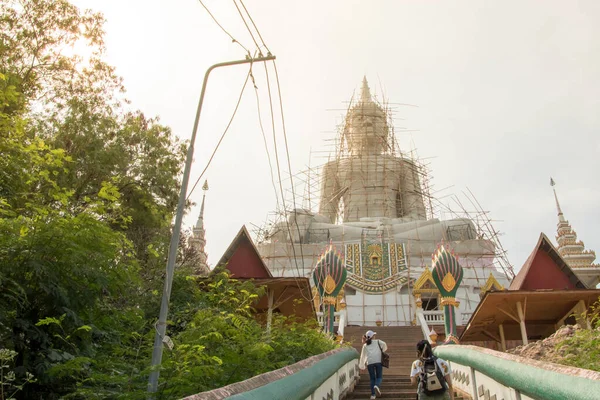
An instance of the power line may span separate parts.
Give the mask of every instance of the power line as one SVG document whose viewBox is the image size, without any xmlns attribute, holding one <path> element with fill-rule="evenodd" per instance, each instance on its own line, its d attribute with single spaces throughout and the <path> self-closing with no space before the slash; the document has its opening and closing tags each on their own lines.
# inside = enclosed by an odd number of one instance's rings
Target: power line
<svg viewBox="0 0 600 400">
<path fill-rule="evenodd" d="M 243 15 L 235 0 L 233 0 L 233 2 L 240 16 L 254 43 L 256 47 L 260 54 L 260 47 L 256 40 Z"/>
<path fill-rule="evenodd" d="M 221 143 L 229 129 L 234 119 L 242 99 L 244 91 L 252 73 L 252 64 L 251 62 L 250 67 L 244 83 L 238 98 L 236 105 L 229 121 L 215 148 L 212 153 L 205 167 L 200 175 L 197 179 L 188 195 L 187 196 L 186 200 L 188 200 L 192 194 L 194 190 L 202 178 L 204 174 L 209 167 Z"/>
<path fill-rule="evenodd" d="M 272 183 L 275 195 L 277 208 L 279 209 L 279 198 L 276 187 L 275 182 L 273 171 L 272 163 L 265 133 L 262 121 L 259 95 L 254 76 L 251 74 L 252 81 L 254 86 L 257 105 L 258 120 L 263 139 L 264 144 L 269 166 L 270 173 L 271 177 L 271 181 Z"/>
<path fill-rule="evenodd" d="M 229 36 L 232 41 L 232 43 L 236 43 L 243 48 L 248 55 L 250 54 L 249 50 L 242 44 L 233 37 L 218 21 L 202 1 L 203 0 L 198 0 L 213 20 L 221 29 L 227 36 Z"/>
<path fill-rule="evenodd" d="M 297 274 L 300 276 L 300 271 L 298 267 L 298 263 L 288 218 L 285 215 L 287 209 L 285 199 L 282 183 L 281 173 L 275 131 L 274 116 L 270 83 L 267 65 L 265 63 L 265 69 L 268 93 L 274 144 L 275 154 L 280 190 L 284 212 L 284 216 L 291 246 L 293 252 L 294 262 Z M 296 200 L 293 179 L 291 172 L 291 166 L 284 119 L 283 114 L 283 106 L 281 96 L 281 91 L 277 71 L 275 66 L 276 78 L 278 90 L 278 95 L 280 106 L 286 155 L 292 188 L 293 209 L 296 210 Z M 246 27 L 260 54 L 260 47 L 256 41 L 254 36 L 243 15 L 235 0 L 233 1 Z M 256 25 L 242 1 L 240 2 L 257 33 L 263 45 L 270 55 L 270 51 L 266 45 Z M 299 240 L 301 236 L 297 218 L 294 219 Z M 304 270 L 304 258 L 302 244 L 300 247 L 303 268 Z M 308 301 L 313 301 L 307 298 L 303 295 Z M 257 105 L 258 103 L 258 92 L 257 94 Z"/>
<path fill-rule="evenodd" d="M 274 145 L 277 170 L 279 182 L 280 190 L 284 212 L 284 214 L 287 210 L 285 198 L 282 183 L 281 172 L 279 160 L 277 144 L 275 132 L 274 113 L 273 108 L 271 91 L 270 82 L 267 65 L 265 63 L 265 70 L 267 85 L 269 101 Z M 288 218 L 284 215 L 284 220 L 285 220 L 289 238 L 293 253 L 295 267 L 297 272 L 298 276 L 301 276 L 300 271 L 298 265 L 296 254 Z M 297 227 L 297 219 L 295 219 L 296 225 Z M 293 181 L 291 184 L 293 185 Z"/>
<path fill-rule="evenodd" d="M 260 114 L 260 109 L 258 91 L 252 73 L 251 67 L 232 116 L 227 126 L 206 166 L 196 181 L 188 197 L 190 196 L 208 168 L 236 113 L 249 78 L 251 77 L 255 87 L 259 117 L 259 122 L 265 143 L 265 147 L 271 171 L 271 178 L 277 199 L 277 191 L 274 183 L 274 179 L 270 157 Z M 267 67 L 265 63 L 265 69 L 269 99 L 270 110 L 276 161 L 281 196 L 285 213 L 286 209 L 285 198 L 282 183 L 275 131 L 274 116 L 270 83 Z M 285 124 L 283 117 L 283 108 L 280 85 L 277 70 L 275 65 L 275 70 L 278 89 L 278 94 L 281 112 L 286 155 L 292 188 L 293 205 L 296 210 L 296 200 L 290 161 Z M 234 4 L 260 55 L 260 46 L 256 40 L 241 11 L 235 0 L 233 0 Z M 294 260 L 297 274 L 300 276 L 294 243 L 293 242 L 288 219 L 284 217 L 289 237 L 294 255 Z M 234 42 L 240 44 L 250 57 L 250 52 L 220 25 L 216 19 L 204 4 L 199 0 L 202 5 L 217 24 Z M 240 0 L 243 8 L 255 29 L 264 47 L 270 55 L 271 54 L 262 37 L 256 25 L 242 1 Z M 300 229 L 296 218 L 295 223 L 299 239 L 300 237 Z M 303 251 L 301 246 L 301 254 L 304 267 L 304 260 Z M 303 295 L 307 300 L 312 301 L 312 299 L 307 298 Z"/>
<path fill-rule="evenodd" d="M 287 161 L 292 193 L 292 198 L 294 210 L 296 209 L 296 197 L 293 179 L 291 169 L 291 164 L 287 136 L 284 116 L 280 82 L 279 80 L 277 67 L 275 62 L 273 62 L 274 69 L 275 73 L 279 100 L 283 134 Z M 299 238 L 300 238 L 300 231 L 296 217 L 295 223 Z M 300 246 L 300 250 L 304 267 L 304 256 L 302 246 Z"/>
<path fill-rule="evenodd" d="M 242 0 L 239 0 L 241 4 L 249 18 L 257 33 L 263 45 L 269 54 L 270 54 L 270 50 L 269 49 L 266 45 L 258 28 L 254 22 L 250 14 L 247 9 Z"/>
</svg>

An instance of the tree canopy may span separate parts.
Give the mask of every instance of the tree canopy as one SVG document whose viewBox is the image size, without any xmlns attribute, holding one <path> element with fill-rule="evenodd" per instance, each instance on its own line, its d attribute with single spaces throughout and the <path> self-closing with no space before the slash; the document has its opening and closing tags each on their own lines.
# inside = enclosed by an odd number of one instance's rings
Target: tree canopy
<svg viewBox="0 0 600 400">
<path fill-rule="evenodd" d="M 91 11 L 82 11 L 65 0 L 7 1 L 0 3 L 0 209 L 0 365 L 11 372 L 0 379 L 0 400 L 11 397 L 33 399 L 143 398 L 145 394 L 154 329 L 164 280 L 164 267 L 173 214 L 176 206 L 185 145 L 157 120 L 131 108 L 126 99 L 122 81 L 104 61 L 103 16 Z M 333 343 L 315 327 L 276 317 L 273 325 L 292 329 L 276 329 L 267 337 L 264 329 L 252 316 L 252 304 L 263 289 L 233 280 L 222 270 L 199 282 L 185 264 L 177 269 L 173 286 L 169 331 L 177 346 L 164 356 L 159 398 L 173 398 L 208 390 L 277 368 L 332 348 Z M 86 48 L 88 56 L 78 55 L 77 48 Z M 181 255 L 189 251 L 183 241 Z"/>
</svg>

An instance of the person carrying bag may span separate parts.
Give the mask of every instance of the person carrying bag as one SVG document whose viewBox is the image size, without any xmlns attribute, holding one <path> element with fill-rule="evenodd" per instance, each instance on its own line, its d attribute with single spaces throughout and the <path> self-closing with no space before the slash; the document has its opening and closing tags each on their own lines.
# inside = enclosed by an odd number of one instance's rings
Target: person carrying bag
<svg viewBox="0 0 600 400">
<path fill-rule="evenodd" d="M 359 362 L 359 366 L 361 370 L 368 369 L 370 379 L 371 395 L 370 399 L 376 399 L 376 397 L 381 395 L 382 370 L 383 366 L 389 367 L 389 356 L 386 352 L 387 348 L 387 344 L 380 340 L 373 340 L 373 337 L 377 334 L 369 329 L 363 338 L 364 341 Z"/>
<path fill-rule="evenodd" d="M 434 356 L 430 343 L 426 340 L 422 340 L 417 345 L 417 353 L 418 359 L 413 362 L 410 375 L 412 385 L 418 384 L 417 397 L 418 400 L 454 400 L 454 395 L 449 365 L 446 361 Z"/>
</svg>

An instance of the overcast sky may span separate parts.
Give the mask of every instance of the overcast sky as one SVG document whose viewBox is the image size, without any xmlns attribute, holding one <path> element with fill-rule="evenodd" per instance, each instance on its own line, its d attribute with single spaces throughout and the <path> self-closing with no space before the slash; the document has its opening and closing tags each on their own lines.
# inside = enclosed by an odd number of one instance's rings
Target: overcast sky
<svg viewBox="0 0 600 400">
<path fill-rule="evenodd" d="M 323 162 L 328 143 L 352 94 L 365 74 L 373 90 L 393 103 L 408 103 L 419 107 L 397 107 L 395 125 L 417 132 L 400 133 L 399 142 L 404 151 L 415 145 L 420 157 L 430 159 L 433 185 L 444 195 L 471 190 L 495 223 L 512 264 L 519 269 L 544 231 L 555 243 L 556 211 L 549 179 L 553 176 L 564 213 L 588 248 L 600 251 L 600 189 L 597 181 L 600 170 L 600 1 L 579 1 L 416 1 L 314 1 L 244 0 L 267 45 L 277 58 L 293 173 L 306 169 L 312 148 L 311 166 Z M 152 116 L 157 116 L 181 138 L 189 139 L 204 73 L 211 64 L 244 57 L 244 52 L 217 27 L 197 0 L 74 0 L 76 5 L 105 13 L 106 20 L 107 59 L 123 77 L 133 106 Z M 277 205 L 258 121 L 254 89 L 249 85 L 234 121 L 206 176 L 209 182 L 205 219 L 210 265 L 216 263 L 242 225 L 261 224 Z M 234 67 L 211 74 L 199 131 L 191 182 L 199 175 L 230 117 L 247 72 L 247 67 Z M 205 0 L 205 4 L 238 41 L 251 49 L 255 48 L 232 1 Z M 266 135 L 272 140 L 264 66 L 254 65 Z M 199 187 L 191 196 L 198 204 L 184 222 L 189 226 L 195 221 L 202 193 Z M 282 147 L 281 125 L 276 114 L 276 135 Z M 283 153 L 279 154 L 283 174 L 289 173 Z"/>
</svg>

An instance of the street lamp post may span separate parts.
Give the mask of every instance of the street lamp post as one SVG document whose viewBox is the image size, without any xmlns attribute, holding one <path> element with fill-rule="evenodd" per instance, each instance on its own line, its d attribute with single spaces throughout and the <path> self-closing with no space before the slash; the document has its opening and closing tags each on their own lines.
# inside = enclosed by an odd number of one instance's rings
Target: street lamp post
<svg viewBox="0 0 600 400">
<path fill-rule="evenodd" d="M 169 301 L 176 258 L 179 243 L 180 233 L 185 205 L 190 172 L 193 158 L 195 141 L 202 107 L 208 78 L 211 71 L 217 68 L 229 66 L 274 60 L 277 57 L 270 55 L 263 57 L 251 58 L 249 57 L 243 60 L 239 60 L 220 63 L 213 65 L 206 71 L 195 118 L 191 140 L 188 148 L 177 208 L 175 220 L 170 244 L 166 269 L 166 275 L 160 310 L 159 318 L 156 325 L 156 331 L 151 365 L 152 369 L 149 379 L 148 388 L 149 393 L 154 393 L 157 391 L 159 375 L 159 367 L 162 361 L 163 341 L 165 338 L 167 318 L 169 309 Z"/>
</svg>

